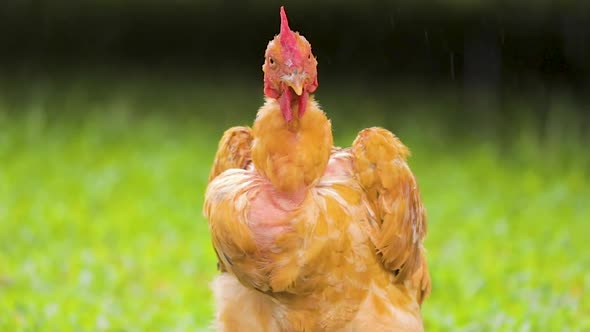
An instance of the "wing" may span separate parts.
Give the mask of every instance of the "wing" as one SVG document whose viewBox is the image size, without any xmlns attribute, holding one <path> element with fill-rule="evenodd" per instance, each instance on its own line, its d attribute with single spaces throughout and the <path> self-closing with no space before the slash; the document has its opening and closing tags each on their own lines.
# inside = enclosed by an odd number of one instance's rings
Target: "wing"
<svg viewBox="0 0 590 332">
<path fill-rule="evenodd" d="M 255 288 L 261 288 L 265 279 L 256 263 L 258 249 L 247 221 L 251 194 L 255 196 L 258 184 L 250 171 L 239 169 L 230 169 L 211 181 L 206 190 L 203 212 L 208 222 L 213 245 L 218 258 L 221 272 L 230 271 L 244 284 L 249 285 Z"/>
<path fill-rule="evenodd" d="M 359 181 L 365 190 L 374 210 L 377 221 L 371 228 L 371 238 L 381 257 L 385 267 L 397 272 L 397 280 L 404 283 L 407 279 L 418 288 L 418 298 L 420 302 L 430 291 L 430 282 L 422 242 L 427 230 L 426 215 L 421 200 L 417 182 L 406 161 L 409 151 L 397 137 L 383 128 L 373 127 L 361 131 L 353 143 L 352 148 L 354 170 Z"/>
<path fill-rule="evenodd" d="M 214 163 L 209 175 L 208 182 L 211 182 L 213 179 L 226 170 L 236 168 L 246 169 L 251 161 L 251 144 L 253 139 L 250 127 L 246 127 L 236 126 L 225 131 L 219 143 L 217 152 L 215 156 Z"/>
<path fill-rule="evenodd" d="M 229 169 L 233 169 L 237 168 L 246 169 L 251 161 L 251 154 L 250 149 L 253 138 L 249 127 L 236 126 L 225 131 L 219 143 L 217 152 L 216 153 L 213 166 L 210 171 L 208 179 L 208 184 L 220 174 Z M 217 268 L 222 272 L 227 271 L 217 250 L 215 250 L 218 259 Z"/>
</svg>

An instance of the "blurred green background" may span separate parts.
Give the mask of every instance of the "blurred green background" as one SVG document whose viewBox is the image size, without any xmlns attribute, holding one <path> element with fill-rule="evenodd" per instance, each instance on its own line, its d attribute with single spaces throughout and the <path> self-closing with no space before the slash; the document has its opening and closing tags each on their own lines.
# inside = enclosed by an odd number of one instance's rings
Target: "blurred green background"
<svg viewBox="0 0 590 332">
<path fill-rule="evenodd" d="M 217 271 L 201 206 L 209 168 L 220 136 L 229 126 L 250 124 L 262 102 L 262 56 L 267 43 L 278 30 L 278 1 L 248 1 L 238 4 L 222 1 L 4 1 L 0 6 L 0 331 L 207 331 L 213 312 L 209 283 Z M 319 60 L 320 87 L 316 96 L 332 120 L 336 144 L 349 145 L 360 129 L 378 124 L 395 132 L 412 150 L 411 167 L 418 178 L 429 216 L 428 255 L 434 291 L 422 308 L 427 331 L 590 331 L 590 302 L 583 300 L 590 290 L 588 227 L 590 219 L 590 103 L 590 12 L 584 2 L 557 3 L 541 1 L 506 7 L 490 1 L 448 1 L 430 2 L 287 2 L 292 29 L 301 31 L 311 42 Z"/>
</svg>

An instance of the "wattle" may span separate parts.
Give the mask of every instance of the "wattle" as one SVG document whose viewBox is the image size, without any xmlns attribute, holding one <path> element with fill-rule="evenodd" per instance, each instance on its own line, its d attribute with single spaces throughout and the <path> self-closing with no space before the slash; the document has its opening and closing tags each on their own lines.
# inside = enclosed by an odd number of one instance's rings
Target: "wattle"
<svg viewBox="0 0 590 332">
<path fill-rule="evenodd" d="M 284 118 L 287 122 L 290 122 L 293 118 L 293 113 L 291 105 L 291 91 L 290 89 L 286 89 L 278 99 L 280 107 L 281 110 Z"/>
<path fill-rule="evenodd" d="M 285 120 L 289 122 L 293 119 L 292 96 L 292 89 L 286 89 L 278 99 L 281 110 Z M 301 96 L 297 96 L 298 102 L 298 117 L 301 118 L 305 112 L 309 95 L 307 91 L 304 91 Z"/>
</svg>

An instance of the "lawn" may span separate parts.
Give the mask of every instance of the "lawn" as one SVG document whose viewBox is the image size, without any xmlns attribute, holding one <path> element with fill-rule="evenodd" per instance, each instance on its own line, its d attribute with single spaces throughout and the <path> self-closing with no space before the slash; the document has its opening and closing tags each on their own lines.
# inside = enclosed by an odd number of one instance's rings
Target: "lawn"
<svg viewBox="0 0 590 332">
<path fill-rule="evenodd" d="M 0 331 L 206 331 L 213 312 L 208 284 L 215 274 L 215 260 L 201 208 L 208 170 L 220 135 L 227 126 L 250 123 L 261 99 L 258 85 L 205 88 L 196 83 L 138 79 L 121 82 L 97 79 L 61 82 L 3 82 L 0 92 Z M 467 120 L 457 113 L 452 98 L 435 101 L 409 97 L 363 98 L 362 92 L 342 94 L 329 89 L 318 97 L 333 120 L 336 143 L 349 144 L 358 129 L 371 125 L 387 126 L 401 137 L 413 151 L 411 165 L 418 178 L 429 215 L 428 256 L 433 282 L 433 293 L 422 308 L 428 331 L 590 331 L 590 301 L 582 299 L 590 292 L 590 242 L 590 161 L 587 136 L 583 135 L 567 99 L 553 103 L 542 135 L 537 130 L 539 120 L 526 115 L 528 104 L 516 102 L 508 106 L 520 110 L 508 131 L 496 121 Z"/>
</svg>

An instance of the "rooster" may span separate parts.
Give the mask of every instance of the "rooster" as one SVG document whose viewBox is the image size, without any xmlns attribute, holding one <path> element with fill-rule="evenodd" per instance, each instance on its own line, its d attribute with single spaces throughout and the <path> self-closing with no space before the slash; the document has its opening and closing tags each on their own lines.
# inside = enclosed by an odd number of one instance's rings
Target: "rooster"
<svg viewBox="0 0 590 332">
<path fill-rule="evenodd" d="M 204 207 L 220 272 L 212 284 L 216 307 L 215 328 L 220 331 L 423 331 L 420 305 L 430 292 L 430 280 L 422 241 L 426 233 L 426 219 L 416 180 L 406 161 L 409 152 L 399 139 L 386 129 L 375 127 L 362 130 L 349 148 L 334 148 L 330 122 L 312 95 L 318 87 L 317 62 L 309 42 L 300 34 L 291 30 L 283 7 L 280 8 L 281 32 L 268 43 L 263 66 L 265 103 L 258 111 L 253 127 L 232 127 L 223 134 L 209 178 Z"/>
</svg>

